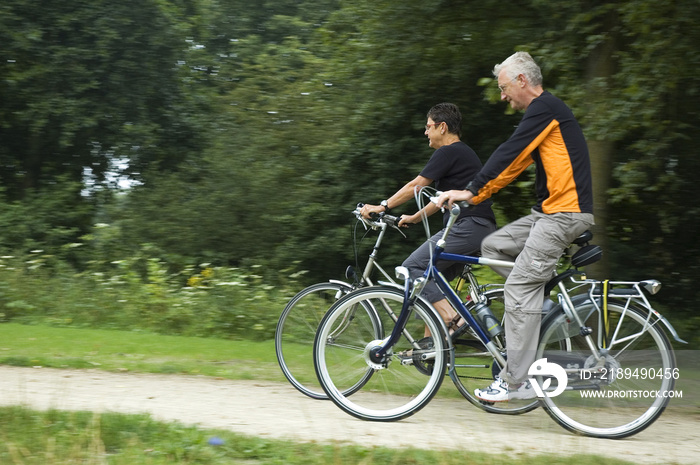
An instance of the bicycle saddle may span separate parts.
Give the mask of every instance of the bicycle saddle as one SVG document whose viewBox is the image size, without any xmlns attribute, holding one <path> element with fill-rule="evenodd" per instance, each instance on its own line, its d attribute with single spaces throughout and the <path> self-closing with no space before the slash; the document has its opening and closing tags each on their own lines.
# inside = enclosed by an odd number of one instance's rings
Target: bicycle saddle
<svg viewBox="0 0 700 465">
<path fill-rule="evenodd" d="M 589 265 L 598 261 L 602 258 L 603 251 L 601 247 L 597 245 L 585 245 L 575 253 L 571 258 L 571 263 L 573 267 L 577 268 Z"/>
<path fill-rule="evenodd" d="M 593 233 L 589 230 L 587 230 L 584 232 L 573 241 L 573 245 L 574 244 L 581 246 L 587 245 L 593 237 Z"/>
</svg>

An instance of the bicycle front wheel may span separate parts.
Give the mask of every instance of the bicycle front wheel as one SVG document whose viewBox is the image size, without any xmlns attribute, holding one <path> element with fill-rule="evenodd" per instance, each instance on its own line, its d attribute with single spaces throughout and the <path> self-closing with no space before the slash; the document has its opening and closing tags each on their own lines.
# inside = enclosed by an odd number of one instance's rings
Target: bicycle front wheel
<svg viewBox="0 0 700 465">
<path fill-rule="evenodd" d="M 326 395 L 318 382 L 313 365 L 313 344 L 317 328 L 323 316 L 334 303 L 353 289 L 351 285 L 340 282 L 325 282 L 312 285 L 302 290 L 291 299 L 281 314 L 276 328 L 275 339 L 275 349 L 278 362 L 283 373 L 287 379 L 297 390 L 314 399 L 327 399 Z"/>
<path fill-rule="evenodd" d="M 396 421 L 414 414 L 427 404 L 437 392 L 445 376 L 449 353 L 442 322 L 427 304 L 418 300 L 411 310 L 411 315 L 399 340 L 380 361 L 372 355 L 372 349 L 380 345 L 383 339 L 390 335 L 402 307 L 404 296 L 401 290 L 388 287 L 376 286 L 355 291 L 345 297 L 330 309 L 319 326 L 314 347 L 314 361 L 321 386 L 332 401 L 347 413 L 361 419 L 376 421 Z M 377 335 L 372 319 L 372 314 L 381 322 L 382 334 Z M 345 393 L 353 386 L 360 386 L 351 397 Z M 426 327 L 434 337 L 424 337 Z"/>
<path fill-rule="evenodd" d="M 607 315 L 586 296 L 574 297 L 575 309 L 587 327 L 591 328 L 593 341 L 604 360 L 596 360 L 578 326 L 562 312 L 551 316 L 543 326 L 537 357 L 564 368 L 566 375 L 566 390 L 553 397 L 560 383 L 550 377 L 549 388 L 544 393 L 543 406 L 551 417 L 569 431 L 592 437 L 617 439 L 636 434 L 654 422 L 662 413 L 669 401 L 677 376 L 674 352 L 667 337 L 659 326 L 660 322 L 651 318 L 649 310 L 609 299 Z M 537 380 L 541 387 L 548 382 L 538 376 Z"/>
</svg>

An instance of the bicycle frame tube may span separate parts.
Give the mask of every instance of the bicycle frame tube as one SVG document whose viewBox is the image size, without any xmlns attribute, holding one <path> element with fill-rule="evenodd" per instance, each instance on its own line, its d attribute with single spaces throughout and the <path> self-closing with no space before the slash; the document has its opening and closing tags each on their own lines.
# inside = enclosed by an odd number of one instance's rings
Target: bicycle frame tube
<svg viewBox="0 0 700 465">
<path fill-rule="evenodd" d="M 450 302 L 453 307 L 465 320 L 473 329 L 476 332 L 478 336 L 485 344 L 490 341 L 490 337 L 484 331 L 471 313 L 467 311 L 466 307 L 462 304 L 461 300 L 454 290 L 450 286 L 446 279 L 437 268 L 433 266 L 432 272 L 436 284 L 441 291 Z"/>
<path fill-rule="evenodd" d="M 443 236 L 436 244 L 431 262 L 425 271 L 422 278 L 417 279 L 412 287 L 410 278 L 405 278 L 404 299 L 401 311 L 390 336 L 378 351 L 377 355 L 384 356 L 388 351 L 398 340 L 410 315 L 409 309 L 414 303 L 428 279 L 434 279 L 439 288 L 457 311 L 473 329 L 489 351 L 500 364 L 504 366 L 505 360 L 489 337 L 462 303 L 459 297 L 454 291 L 435 265 L 439 259 L 462 263 L 509 267 L 513 267 L 514 263 L 505 261 L 473 256 L 444 253 L 445 240 L 456 220 L 459 213 L 459 207 L 455 206 L 452 210 L 450 218 L 445 228 Z"/>
<path fill-rule="evenodd" d="M 455 262 L 493 266 L 513 268 L 514 262 L 507 261 L 466 255 L 461 255 L 449 253 L 441 252 L 439 256 L 440 259 Z"/>
<path fill-rule="evenodd" d="M 373 247 L 373 251 L 369 256 L 369 258 L 362 275 L 362 281 L 369 285 L 374 285 L 370 277 L 370 276 L 374 268 L 378 269 L 385 279 L 393 283 L 394 281 L 391 277 L 376 261 L 378 251 L 387 229 L 387 224 L 382 222 L 379 234 Z"/>
<path fill-rule="evenodd" d="M 411 291 L 411 281 L 408 277 L 405 281 L 404 292 L 404 297 L 401 311 L 397 319 L 391 334 L 387 340 L 377 352 L 377 355 L 383 357 L 387 352 L 398 340 L 404 329 L 410 315 L 409 308 L 414 305 L 420 291 L 416 292 L 416 286 Z M 419 282 L 418 287 L 422 288 Z"/>
<path fill-rule="evenodd" d="M 499 265 L 512 267 L 514 263 L 487 259 L 472 256 L 443 253 L 442 247 L 437 245 L 433 257 L 433 263 L 428 271 L 427 269 L 425 275 L 431 274 L 438 287 L 454 308 L 470 326 L 501 366 L 505 366 L 505 360 L 489 336 L 482 328 L 476 319 L 466 308 L 457 294 L 451 287 L 447 280 L 437 268 L 435 265 L 439 259 L 446 259 L 463 263 L 469 263 L 486 264 L 481 261 L 498 262 Z"/>
<path fill-rule="evenodd" d="M 600 352 L 597 348 L 592 338 L 591 334 L 584 334 L 584 324 L 581 319 L 572 302 L 568 292 L 563 282 L 559 282 L 558 286 L 563 305 L 565 305 L 564 309 L 568 316 L 573 317 L 573 318 L 577 325 L 581 328 L 582 334 L 593 356 L 599 361 L 604 360 Z M 571 310 L 567 312 L 567 306 Z"/>
</svg>

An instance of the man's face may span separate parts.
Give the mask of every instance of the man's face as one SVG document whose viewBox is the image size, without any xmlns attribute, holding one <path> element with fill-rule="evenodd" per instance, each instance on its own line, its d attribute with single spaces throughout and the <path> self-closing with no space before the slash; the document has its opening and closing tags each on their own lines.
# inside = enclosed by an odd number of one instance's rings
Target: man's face
<svg viewBox="0 0 700 465">
<path fill-rule="evenodd" d="M 498 80 L 498 86 L 501 93 L 501 100 L 507 101 L 514 110 L 522 110 L 528 107 L 523 101 L 524 93 L 522 87 L 522 80 L 520 74 L 514 78 L 509 77 L 506 69 L 502 69 L 499 73 Z"/>
</svg>

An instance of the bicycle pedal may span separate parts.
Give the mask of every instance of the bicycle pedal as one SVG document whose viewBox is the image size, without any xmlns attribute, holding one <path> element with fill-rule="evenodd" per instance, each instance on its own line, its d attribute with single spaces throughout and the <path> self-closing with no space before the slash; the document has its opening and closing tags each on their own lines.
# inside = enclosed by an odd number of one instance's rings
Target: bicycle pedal
<svg viewBox="0 0 700 465">
<path fill-rule="evenodd" d="M 413 350 L 409 350 L 407 351 L 403 351 L 395 354 L 395 355 L 399 360 L 402 365 L 409 366 L 414 364 L 414 359 Z"/>
</svg>

